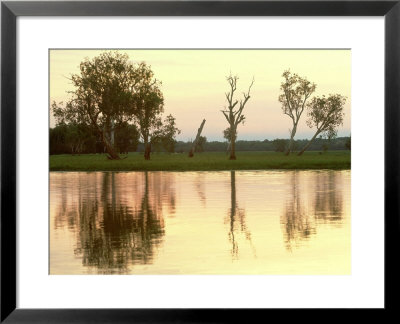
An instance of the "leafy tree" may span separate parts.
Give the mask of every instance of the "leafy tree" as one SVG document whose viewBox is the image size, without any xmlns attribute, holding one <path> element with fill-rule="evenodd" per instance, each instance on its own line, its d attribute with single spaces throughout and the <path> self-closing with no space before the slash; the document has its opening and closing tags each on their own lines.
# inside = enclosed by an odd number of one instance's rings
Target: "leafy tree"
<svg viewBox="0 0 400 324">
<path fill-rule="evenodd" d="M 198 152 L 204 152 L 204 147 L 207 141 L 207 138 L 204 136 L 200 136 L 199 139 L 196 144 L 195 151 Z"/>
<path fill-rule="evenodd" d="M 136 108 L 135 117 L 138 127 L 138 129 L 144 144 L 144 157 L 146 160 L 150 160 L 150 155 L 153 145 L 161 144 L 168 152 L 173 152 L 175 145 L 175 136 L 181 132 L 176 126 L 175 118 L 171 115 L 168 115 L 165 119 L 163 124 L 161 116 L 164 110 L 164 100 L 163 95 L 160 89 L 161 83 L 157 80 L 152 78 L 155 76 L 149 67 L 146 74 L 147 79 L 143 81 L 143 85 L 137 93 L 135 93 L 135 102 Z"/>
<path fill-rule="evenodd" d="M 50 154 L 78 154 L 92 152 L 94 148 L 95 144 L 95 138 L 90 130 L 84 125 L 76 124 L 72 123 L 67 125 L 67 124 L 62 123 L 53 128 L 50 129 L 49 137 L 50 143 Z"/>
<path fill-rule="evenodd" d="M 67 145 L 69 146 L 72 154 L 81 154 L 84 148 L 84 143 L 87 136 L 89 136 L 87 130 L 88 129 L 83 126 L 78 124 L 70 124 L 68 130 L 65 140 Z"/>
<path fill-rule="evenodd" d="M 143 93 L 139 94 L 138 101 L 138 112 L 135 117 L 142 140 L 145 148 L 144 155 L 145 160 L 150 160 L 151 146 L 153 143 L 159 140 L 162 125 L 161 114 L 163 111 L 163 97 L 161 93 L 158 88 L 153 90 L 149 89 L 145 89 Z"/>
<path fill-rule="evenodd" d="M 164 120 L 164 122 L 160 133 L 159 134 L 159 138 L 162 145 L 166 151 L 171 153 L 175 152 L 176 136 L 177 135 L 181 133 L 181 132 L 176 126 L 176 122 L 174 117 L 170 114 Z"/>
<path fill-rule="evenodd" d="M 343 124 L 343 119 L 344 115 L 343 108 L 347 98 L 339 94 L 334 94 L 327 97 L 324 96 L 320 97 L 314 97 L 309 104 L 308 109 L 308 117 L 307 123 L 310 128 L 315 127 L 317 128 L 316 132 L 312 138 L 307 144 L 299 153 L 298 155 L 302 155 L 308 148 L 318 135 L 322 134 L 321 135 L 329 139 L 336 137 L 337 131 L 337 127 Z"/>
<path fill-rule="evenodd" d="M 60 154 L 65 153 L 66 149 L 67 150 L 65 142 L 66 142 L 67 126 L 66 124 L 61 124 L 53 128 L 50 128 L 49 135 L 49 136 L 50 155 L 56 154 Z"/>
<path fill-rule="evenodd" d="M 116 130 L 116 142 L 118 146 L 120 154 L 127 153 L 130 151 L 128 150 L 136 151 L 138 146 L 139 142 L 140 135 L 136 125 L 129 124 L 127 122 L 120 124 L 118 128 Z"/>
<path fill-rule="evenodd" d="M 296 74 L 292 74 L 289 70 L 285 70 L 282 76 L 284 80 L 281 84 L 280 88 L 282 92 L 279 97 L 279 101 L 282 105 L 283 113 L 287 115 L 291 118 L 292 122 L 292 129 L 290 129 L 290 139 L 286 154 L 289 155 L 293 148 L 293 140 L 295 136 L 300 118 L 306 106 L 306 101 L 316 89 L 316 85 L 312 83 L 305 78 L 303 78 Z"/>
<path fill-rule="evenodd" d="M 91 127 L 98 135 L 101 139 L 111 159 L 119 159 L 119 156 L 114 147 L 110 136 L 113 132 L 116 124 L 125 122 L 131 120 L 136 110 L 135 94 L 141 91 L 141 88 L 149 86 L 145 83 L 151 81 L 148 77 L 149 71 L 144 62 L 137 65 L 130 62 L 127 55 L 116 52 L 105 52 L 91 59 L 86 58 L 80 65 L 80 73 L 71 76 L 71 81 L 76 90 L 70 92 L 71 98 L 65 105 L 53 102 L 52 107 L 55 118 L 58 122 L 73 123 L 86 125 Z"/>
<path fill-rule="evenodd" d="M 231 141 L 233 135 L 234 142 L 236 142 L 237 136 L 237 132 L 235 132 L 232 136 L 231 132 L 231 128 L 229 127 L 223 131 L 223 135 L 224 139 L 226 139 L 228 143 L 227 150 L 227 154 L 230 151 L 231 147 Z"/>
<path fill-rule="evenodd" d="M 229 143 L 231 138 L 230 127 L 229 127 L 227 128 L 223 131 L 223 135 L 224 139 L 226 139 Z M 235 135 L 235 141 L 236 139 L 236 133 Z"/>
<path fill-rule="evenodd" d="M 245 117 L 243 114 L 243 110 L 246 104 L 250 98 L 250 90 L 254 83 L 254 77 L 248 89 L 247 93 L 243 93 L 243 99 L 239 101 L 233 98 L 235 92 L 237 88 L 237 83 L 238 77 L 230 75 L 227 79 L 230 86 L 229 92 L 225 93 L 226 98 L 228 102 L 228 106 L 223 110 L 221 110 L 229 124 L 230 148 L 230 155 L 229 160 L 236 160 L 235 149 L 235 143 L 237 135 L 237 127 L 239 123 L 244 123 Z M 239 108 L 235 109 L 235 107 L 239 102 Z"/>
</svg>

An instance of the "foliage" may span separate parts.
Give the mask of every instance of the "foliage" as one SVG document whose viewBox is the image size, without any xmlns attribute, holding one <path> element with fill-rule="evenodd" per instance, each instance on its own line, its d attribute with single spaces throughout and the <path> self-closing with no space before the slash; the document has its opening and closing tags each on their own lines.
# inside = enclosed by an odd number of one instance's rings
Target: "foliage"
<svg viewBox="0 0 400 324">
<path fill-rule="evenodd" d="M 143 74 L 144 78 L 140 81 L 141 85 L 134 95 L 134 100 L 136 109 L 135 114 L 135 120 L 137 124 L 140 135 L 146 147 L 144 156 L 146 160 L 150 159 L 151 145 L 157 143 L 162 135 L 162 122 L 161 115 L 164 110 L 164 100 L 163 95 L 160 89 L 161 82 L 154 78 L 154 72 L 147 66 L 143 66 L 146 72 Z"/>
<path fill-rule="evenodd" d="M 128 61 L 128 56 L 117 52 L 105 52 L 96 57 L 91 60 L 87 58 L 80 64 L 80 74 L 75 74 L 71 76 L 72 83 L 76 89 L 70 92 L 72 99 L 64 106 L 53 105 L 53 111 L 58 123 L 66 122 L 64 123 L 75 122 L 93 126 L 96 128 L 104 126 L 108 123 L 111 118 L 122 120 L 124 117 L 130 120 L 134 107 L 132 100 L 134 87 L 140 74 L 132 63 Z"/>
<path fill-rule="evenodd" d="M 165 118 L 163 123 L 161 127 L 153 136 L 152 143 L 156 145 L 164 148 L 166 152 L 172 153 L 175 152 L 176 136 L 181 132 L 176 126 L 176 122 L 174 117 L 170 114 Z"/>
<path fill-rule="evenodd" d="M 286 149 L 288 144 L 288 140 L 284 139 L 276 139 L 272 141 L 273 147 L 274 145 L 274 150 L 277 152 L 284 152 Z"/>
<path fill-rule="evenodd" d="M 334 94 L 327 97 L 324 96 L 320 97 L 314 97 L 309 104 L 308 111 L 308 117 L 307 124 L 310 128 L 315 127 L 317 128 L 316 132 L 312 138 L 309 142 L 299 153 L 299 155 L 302 155 L 304 151 L 308 149 L 309 145 L 313 142 L 318 135 L 320 135 L 328 139 L 336 138 L 337 132 L 337 127 L 343 124 L 343 119 L 344 115 L 343 108 L 347 98 L 339 94 Z"/>
<path fill-rule="evenodd" d="M 60 124 L 53 128 L 50 128 L 49 133 L 50 155 L 57 154 L 76 154 L 99 153 L 104 153 L 104 147 L 101 141 L 96 140 L 96 133 L 91 132 L 91 130 L 84 125 L 68 124 Z M 116 142 L 121 154 L 129 151 L 133 152 L 137 150 L 139 139 L 139 135 L 135 125 L 125 123 L 116 130 Z"/>
<path fill-rule="evenodd" d="M 136 125 L 130 124 L 126 122 L 124 122 L 120 124 L 116 130 L 115 139 L 120 153 L 127 153 L 130 151 L 135 152 L 137 149 L 139 142 L 140 135 Z"/>
<path fill-rule="evenodd" d="M 128 55 L 115 52 L 105 52 L 90 60 L 87 57 L 80 65 L 80 74 L 75 74 L 71 76 L 71 81 L 76 90 L 70 92 L 71 98 L 66 104 L 53 102 L 52 107 L 53 112 L 58 124 L 64 123 L 68 124 L 73 123 L 89 126 L 98 133 L 109 154 L 111 159 L 119 159 L 118 155 L 114 150 L 110 142 L 108 134 L 116 124 L 122 124 L 131 120 L 137 109 L 137 94 L 147 87 L 146 81 L 148 81 L 150 72 L 145 63 L 135 64 L 129 61 Z"/>
<path fill-rule="evenodd" d="M 276 140 L 252 141 L 240 140 L 236 142 L 236 148 L 238 152 L 247 152 L 276 151 L 277 147 L 275 142 L 279 141 L 288 143 L 289 139 L 274 139 Z M 61 130 L 65 127 L 69 127 L 66 125 L 60 125 L 50 129 L 50 154 L 70 154 L 71 152 L 63 140 L 65 133 Z M 204 152 L 226 152 L 226 142 L 210 141 L 206 140 L 203 144 L 203 148 Z M 329 141 L 329 151 L 337 151 L 347 149 L 346 142 L 350 141 L 350 137 L 338 137 Z M 185 142 L 181 141 L 174 141 L 175 151 L 180 153 L 189 152 L 192 144 L 190 141 Z M 83 153 L 95 153 L 96 136 L 92 135 L 85 142 Z M 315 151 L 319 151 L 329 140 L 318 137 L 310 146 L 308 150 Z M 144 144 L 131 139 L 128 149 L 129 152 L 144 152 Z M 293 147 L 304 147 L 309 140 L 295 140 Z M 161 144 L 155 148 L 160 152 L 168 152 Z M 119 130 L 116 130 L 116 142 L 118 146 Z M 129 125 L 129 127 L 135 127 L 135 125 Z"/>
<path fill-rule="evenodd" d="M 91 153 L 95 152 L 94 145 L 95 147 L 95 137 L 86 126 L 77 124 L 60 124 L 54 128 L 50 128 L 49 134 L 50 154 L 74 154 Z"/>
<path fill-rule="evenodd" d="M 236 142 L 236 148 L 237 152 L 266 151 L 276 151 L 277 147 L 275 142 L 279 141 L 288 143 L 290 139 L 276 139 L 274 140 L 266 140 L 262 141 L 250 140 L 240 140 Z M 218 141 L 207 141 L 204 145 L 204 152 L 226 152 L 226 142 Z M 348 137 L 338 137 L 330 140 L 329 146 L 329 150 L 333 151 L 344 150 L 345 148 L 345 143 L 348 139 Z M 191 149 L 191 142 L 176 141 L 175 151 L 180 153 L 187 152 Z M 316 151 L 320 151 L 323 144 L 328 143 L 328 139 L 316 138 L 310 145 L 309 150 Z M 305 139 L 300 140 L 295 140 L 293 143 L 293 149 L 304 147 L 309 141 Z M 143 145 L 140 143 L 138 150 L 143 152 Z"/>
<path fill-rule="evenodd" d="M 66 143 L 70 146 L 72 155 L 73 154 L 77 154 L 82 153 L 84 146 L 84 142 L 87 136 L 86 129 L 84 126 L 77 124 L 70 124 L 69 131 L 66 135 Z"/>
<path fill-rule="evenodd" d="M 55 154 L 70 153 L 65 142 L 67 127 L 68 126 L 64 124 L 60 124 L 54 128 L 50 128 L 49 133 L 49 150 L 50 155 Z"/>
<path fill-rule="evenodd" d="M 237 132 L 236 130 L 234 134 L 231 134 L 231 128 L 230 127 L 226 128 L 223 132 L 223 136 L 225 140 L 226 139 L 230 143 L 232 136 L 235 142 L 237 138 Z"/>
<path fill-rule="evenodd" d="M 332 138 L 336 137 L 337 131 L 337 127 L 343 124 L 343 119 L 344 115 L 343 108 L 347 98 L 339 94 L 334 94 L 327 97 L 324 96 L 320 97 L 314 97 L 309 104 L 308 111 L 308 117 L 307 124 L 310 128 L 317 127 L 317 135 L 321 134 L 327 138 Z"/>
<path fill-rule="evenodd" d="M 196 152 L 204 152 L 204 148 L 206 143 L 207 143 L 207 138 L 204 136 L 200 136 L 199 139 L 196 144 L 195 151 Z"/>
<path fill-rule="evenodd" d="M 301 77 L 294 73 L 293 75 L 289 70 L 285 70 L 282 76 L 284 80 L 281 84 L 280 88 L 282 92 L 279 96 L 278 100 L 282 105 L 282 109 L 283 113 L 291 118 L 292 122 L 292 127 L 290 130 L 290 141 L 287 150 L 288 155 L 292 150 L 293 140 L 297 130 L 297 126 L 301 116 L 306 106 L 306 101 L 316 89 L 316 85 L 312 83 L 305 78 Z"/>
</svg>

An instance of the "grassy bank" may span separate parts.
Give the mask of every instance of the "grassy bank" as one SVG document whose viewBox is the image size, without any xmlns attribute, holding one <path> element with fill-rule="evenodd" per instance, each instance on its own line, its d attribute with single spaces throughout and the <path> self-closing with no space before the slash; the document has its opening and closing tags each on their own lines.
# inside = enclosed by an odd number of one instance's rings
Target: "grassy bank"
<svg viewBox="0 0 400 324">
<path fill-rule="evenodd" d="M 72 155 L 54 155 L 50 156 L 50 171 L 142 171 L 146 170 L 151 171 L 187 171 L 210 170 L 245 170 L 280 169 L 350 169 L 350 159 L 351 155 L 349 151 L 333 151 L 324 153 L 316 152 L 305 152 L 303 156 L 291 155 L 286 157 L 283 153 L 271 152 L 237 152 L 237 160 L 230 161 L 225 153 L 219 152 L 196 153 L 193 158 L 188 158 L 187 154 L 178 154 L 156 153 L 152 154 L 150 161 L 144 161 L 143 154 L 137 153 L 132 153 L 120 156 L 127 158 L 120 160 L 108 160 L 105 155 L 96 154 Z"/>
</svg>

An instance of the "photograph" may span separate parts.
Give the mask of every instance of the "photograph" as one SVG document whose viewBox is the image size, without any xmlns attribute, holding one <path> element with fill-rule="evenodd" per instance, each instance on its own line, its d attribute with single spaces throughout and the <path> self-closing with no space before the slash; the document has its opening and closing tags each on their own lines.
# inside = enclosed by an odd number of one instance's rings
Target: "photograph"
<svg viewBox="0 0 400 324">
<path fill-rule="evenodd" d="M 351 275 L 351 78 L 352 66 L 351 49 L 267 49 L 259 48 L 237 49 L 125 49 L 121 48 L 73 49 L 52 48 L 48 50 L 49 82 L 49 275 Z"/>
</svg>

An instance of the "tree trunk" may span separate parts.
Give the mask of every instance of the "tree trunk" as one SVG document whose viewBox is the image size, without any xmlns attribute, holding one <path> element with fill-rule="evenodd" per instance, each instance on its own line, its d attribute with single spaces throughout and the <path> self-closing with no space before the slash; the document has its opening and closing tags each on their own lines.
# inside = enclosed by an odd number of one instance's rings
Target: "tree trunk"
<svg viewBox="0 0 400 324">
<path fill-rule="evenodd" d="M 234 216 L 236 212 L 236 186 L 235 175 L 235 171 L 231 171 L 231 218 L 233 219 Z"/>
<path fill-rule="evenodd" d="M 306 144 L 302 150 L 298 153 L 298 156 L 300 156 L 308 149 L 311 144 L 319 134 L 320 132 L 318 129 L 317 131 L 310 141 Z"/>
<path fill-rule="evenodd" d="M 291 153 L 293 144 L 294 137 L 296 133 L 297 128 L 297 124 L 295 124 L 294 123 L 293 128 L 291 132 L 291 135 L 288 147 L 286 154 L 287 155 L 289 155 Z"/>
<path fill-rule="evenodd" d="M 194 142 L 193 142 L 191 150 L 190 150 L 188 155 L 189 157 L 193 157 L 196 146 L 201 134 L 203 128 L 206 121 L 204 118 L 199 128 Z"/>
<path fill-rule="evenodd" d="M 229 160 L 236 160 L 235 149 L 235 139 L 236 129 L 232 129 L 231 127 L 231 148 Z"/>
<path fill-rule="evenodd" d="M 144 158 L 146 160 L 150 160 L 151 148 L 151 143 L 150 143 L 147 141 L 145 141 Z"/>
<path fill-rule="evenodd" d="M 106 150 L 109 155 L 108 158 L 111 159 L 116 160 L 120 160 L 118 153 L 116 153 L 113 147 L 110 143 L 107 137 L 107 133 L 105 127 L 101 128 L 97 123 L 97 115 L 96 117 L 90 116 L 90 117 L 92 124 L 95 128 L 100 136 L 101 139 L 104 145 L 105 152 Z"/>
<path fill-rule="evenodd" d="M 237 244 L 235 240 L 234 229 L 235 222 L 236 206 L 236 200 L 235 171 L 231 171 L 231 200 L 230 221 L 230 233 L 232 241 L 232 254 L 236 254 L 234 253 L 237 252 Z"/>
<path fill-rule="evenodd" d="M 111 124 L 110 137 L 110 141 L 112 146 L 115 147 L 114 132 L 114 123 L 115 123 L 113 119 L 111 119 Z"/>
<path fill-rule="evenodd" d="M 119 153 L 116 153 L 114 149 L 110 143 L 107 138 L 106 132 L 105 131 L 101 131 L 102 140 L 105 146 L 106 150 L 109 155 L 109 158 L 115 160 L 119 160 L 120 158 L 118 154 Z"/>
</svg>

